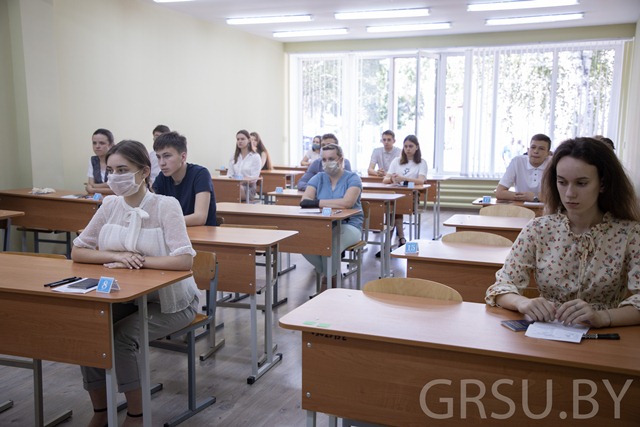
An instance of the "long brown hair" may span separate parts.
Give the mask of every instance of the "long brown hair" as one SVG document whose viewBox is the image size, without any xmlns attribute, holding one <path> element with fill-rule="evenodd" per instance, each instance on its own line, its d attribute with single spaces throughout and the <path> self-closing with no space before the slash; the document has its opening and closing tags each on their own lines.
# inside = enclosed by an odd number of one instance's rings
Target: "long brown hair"
<svg viewBox="0 0 640 427">
<path fill-rule="evenodd" d="M 257 152 L 260 156 L 263 152 L 266 153 L 266 161 L 263 167 L 262 166 L 262 170 L 270 170 L 272 169 L 272 165 L 269 152 L 268 151 L 264 145 L 259 134 L 256 132 L 251 132 L 250 135 L 254 137 L 257 141 L 256 153 Z"/>
<path fill-rule="evenodd" d="M 413 160 L 416 164 L 421 164 L 421 154 L 420 145 L 416 136 L 414 135 L 408 135 L 403 142 L 403 147 L 401 152 L 401 156 L 399 164 L 407 164 L 409 160 L 408 159 L 406 154 L 404 150 L 404 143 L 409 141 L 416 145 L 417 149 L 414 155 Z"/>
<path fill-rule="evenodd" d="M 239 130 L 236 134 L 236 136 L 240 134 L 245 135 L 249 142 L 248 145 L 248 150 L 251 152 L 255 152 L 251 143 L 250 138 L 250 134 L 247 130 L 241 129 L 243 130 Z M 234 155 L 234 163 L 237 162 L 239 156 L 241 152 L 236 142 L 236 147 Z"/>
<path fill-rule="evenodd" d="M 607 145 L 593 138 L 581 137 L 567 140 L 558 146 L 544 174 L 542 186 L 542 195 L 545 206 L 546 213 L 554 213 L 564 211 L 557 185 L 557 164 L 563 157 L 568 156 L 581 160 L 588 164 L 596 167 L 602 190 L 598 197 L 598 207 L 603 213 L 610 212 L 615 218 L 636 221 L 640 219 L 640 212 L 633 185 L 615 154 Z"/>
</svg>

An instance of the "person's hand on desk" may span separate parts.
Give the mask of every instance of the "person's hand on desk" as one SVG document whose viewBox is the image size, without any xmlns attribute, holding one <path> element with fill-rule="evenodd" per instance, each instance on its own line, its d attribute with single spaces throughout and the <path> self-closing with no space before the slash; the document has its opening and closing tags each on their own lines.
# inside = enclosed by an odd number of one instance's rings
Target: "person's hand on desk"
<svg viewBox="0 0 640 427">
<path fill-rule="evenodd" d="M 141 254 L 129 252 L 121 252 L 116 254 L 116 261 L 105 263 L 104 266 L 108 268 L 138 269 L 142 268 L 145 261 L 145 257 Z"/>
<path fill-rule="evenodd" d="M 528 320 L 551 322 L 556 318 L 556 309 L 554 304 L 541 297 L 531 299 L 523 296 L 510 294 L 509 296 L 513 295 L 516 299 L 515 304 L 517 311 L 525 315 Z"/>
<path fill-rule="evenodd" d="M 315 208 L 319 208 L 319 200 L 317 199 L 302 199 L 300 203 L 300 207 L 306 209 Z"/>
<path fill-rule="evenodd" d="M 595 328 L 605 327 L 610 326 L 610 319 L 607 314 L 606 310 L 598 311 L 594 310 L 592 306 L 586 302 L 580 299 L 577 299 L 566 302 L 559 307 L 556 312 L 556 319 L 562 323 L 570 325 L 579 323 L 589 325 Z"/>
<path fill-rule="evenodd" d="M 516 192 L 515 195 L 514 200 L 519 201 L 526 201 L 533 202 L 536 197 L 536 195 L 532 192 Z"/>
</svg>

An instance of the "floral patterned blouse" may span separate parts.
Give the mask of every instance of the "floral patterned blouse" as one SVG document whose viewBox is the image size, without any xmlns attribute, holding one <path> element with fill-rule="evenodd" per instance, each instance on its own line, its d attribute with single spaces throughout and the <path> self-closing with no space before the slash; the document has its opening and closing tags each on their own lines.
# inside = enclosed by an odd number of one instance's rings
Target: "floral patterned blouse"
<svg viewBox="0 0 640 427">
<path fill-rule="evenodd" d="M 640 311 L 640 222 L 616 219 L 608 213 L 604 215 L 603 221 L 582 234 L 573 234 L 567 216 L 559 213 L 534 219 L 524 228 L 516 240 L 504 265 L 496 274 L 496 283 L 487 288 L 485 303 L 496 306 L 495 297 L 507 293 L 518 293 L 528 285 L 532 270 L 541 296 L 559 306 L 564 302 L 579 298 L 592 305 L 594 309 L 599 310 L 631 305 Z"/>
</svg>

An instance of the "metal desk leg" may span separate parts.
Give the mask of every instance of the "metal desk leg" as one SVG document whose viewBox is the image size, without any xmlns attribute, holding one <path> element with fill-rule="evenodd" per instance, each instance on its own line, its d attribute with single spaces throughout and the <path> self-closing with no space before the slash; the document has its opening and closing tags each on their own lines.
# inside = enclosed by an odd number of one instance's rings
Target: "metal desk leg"
<svg viewBox="0 0 640 427">
<path fill-rule="evenodd" d="M 316 427 L 316 412 L 314 411 L 307 410 L 306 413 L 306 426 L 309 427 Z"/>
<path fill-rule="evenodd" d="M 436 181 L 436 199 L 433 208 L 433 240 L 437 240 L 441 237 L 440 228 L 440 181 Z"/>
<path fill-rule="evenodd" d="M 8 251 L 9 250 L 10 240 L 11 220 L 11 218 L 7 218 L 6 221 L 6 227 L 4 235 L 3 249 L 4 251 Z"/>
<path fill-rule="evenodd" d="M 138 306 L 140 326 L 140 355 L 142 363 L 141 382 L 142 394 L 143 414 L 144 412 L 143 423 L 144 427 L 152 427 L 152 421 L 151 399 L 150 384 L 149 351 L 148 324 L 147 321 L 148 317 L 147 300 L 147 296 L 144 295 L 138 299 Z"/>
</svg>

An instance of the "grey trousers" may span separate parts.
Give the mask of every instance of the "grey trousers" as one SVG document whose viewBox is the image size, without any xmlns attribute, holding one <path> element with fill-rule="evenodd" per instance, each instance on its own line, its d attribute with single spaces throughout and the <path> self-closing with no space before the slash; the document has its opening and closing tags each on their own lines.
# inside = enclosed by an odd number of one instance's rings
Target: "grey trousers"
<svg viewBox="0 0 640 427">
<path fill-rule="evenodd" d="M 340 254 L 348 247 L 358 242 L 361 238 L 362 231 L 354 226 L 347 224 L 341 224 L 340 243 L 339 249 L 337 243 L 338 238 L 337 233 L 338 228 L 333 226 L 332 245 L 332 267 L 333 271 L 331 275 L 337 274 L 338 268 L 340 265 Z M 303 254 L 303 257 L 313 265 L 317 273 L 323 275 L 328 276 L 326 270 L 326 257 L 318 255 L 311 255 Z"/>
<path fill-rule="evenodd" d="M 139 349 L 139 328 L 138 307 L 132 303 L 113 304 L 114 340 L 114 354 L 117 383 L 119 392 L 127 392 L 140 388 Z M 166 336 L 190 324 L 195 317 L 200 302 L 197 295 L 188 307 L 177 313 L 161 313 L 159 302 L 148 303 L 148 329 L 150 341 Z M 80 366 L 83 377 L 83 387 L 88 391 L 106 387 L 105 370 L 98 368 Z"/>
</svg>

